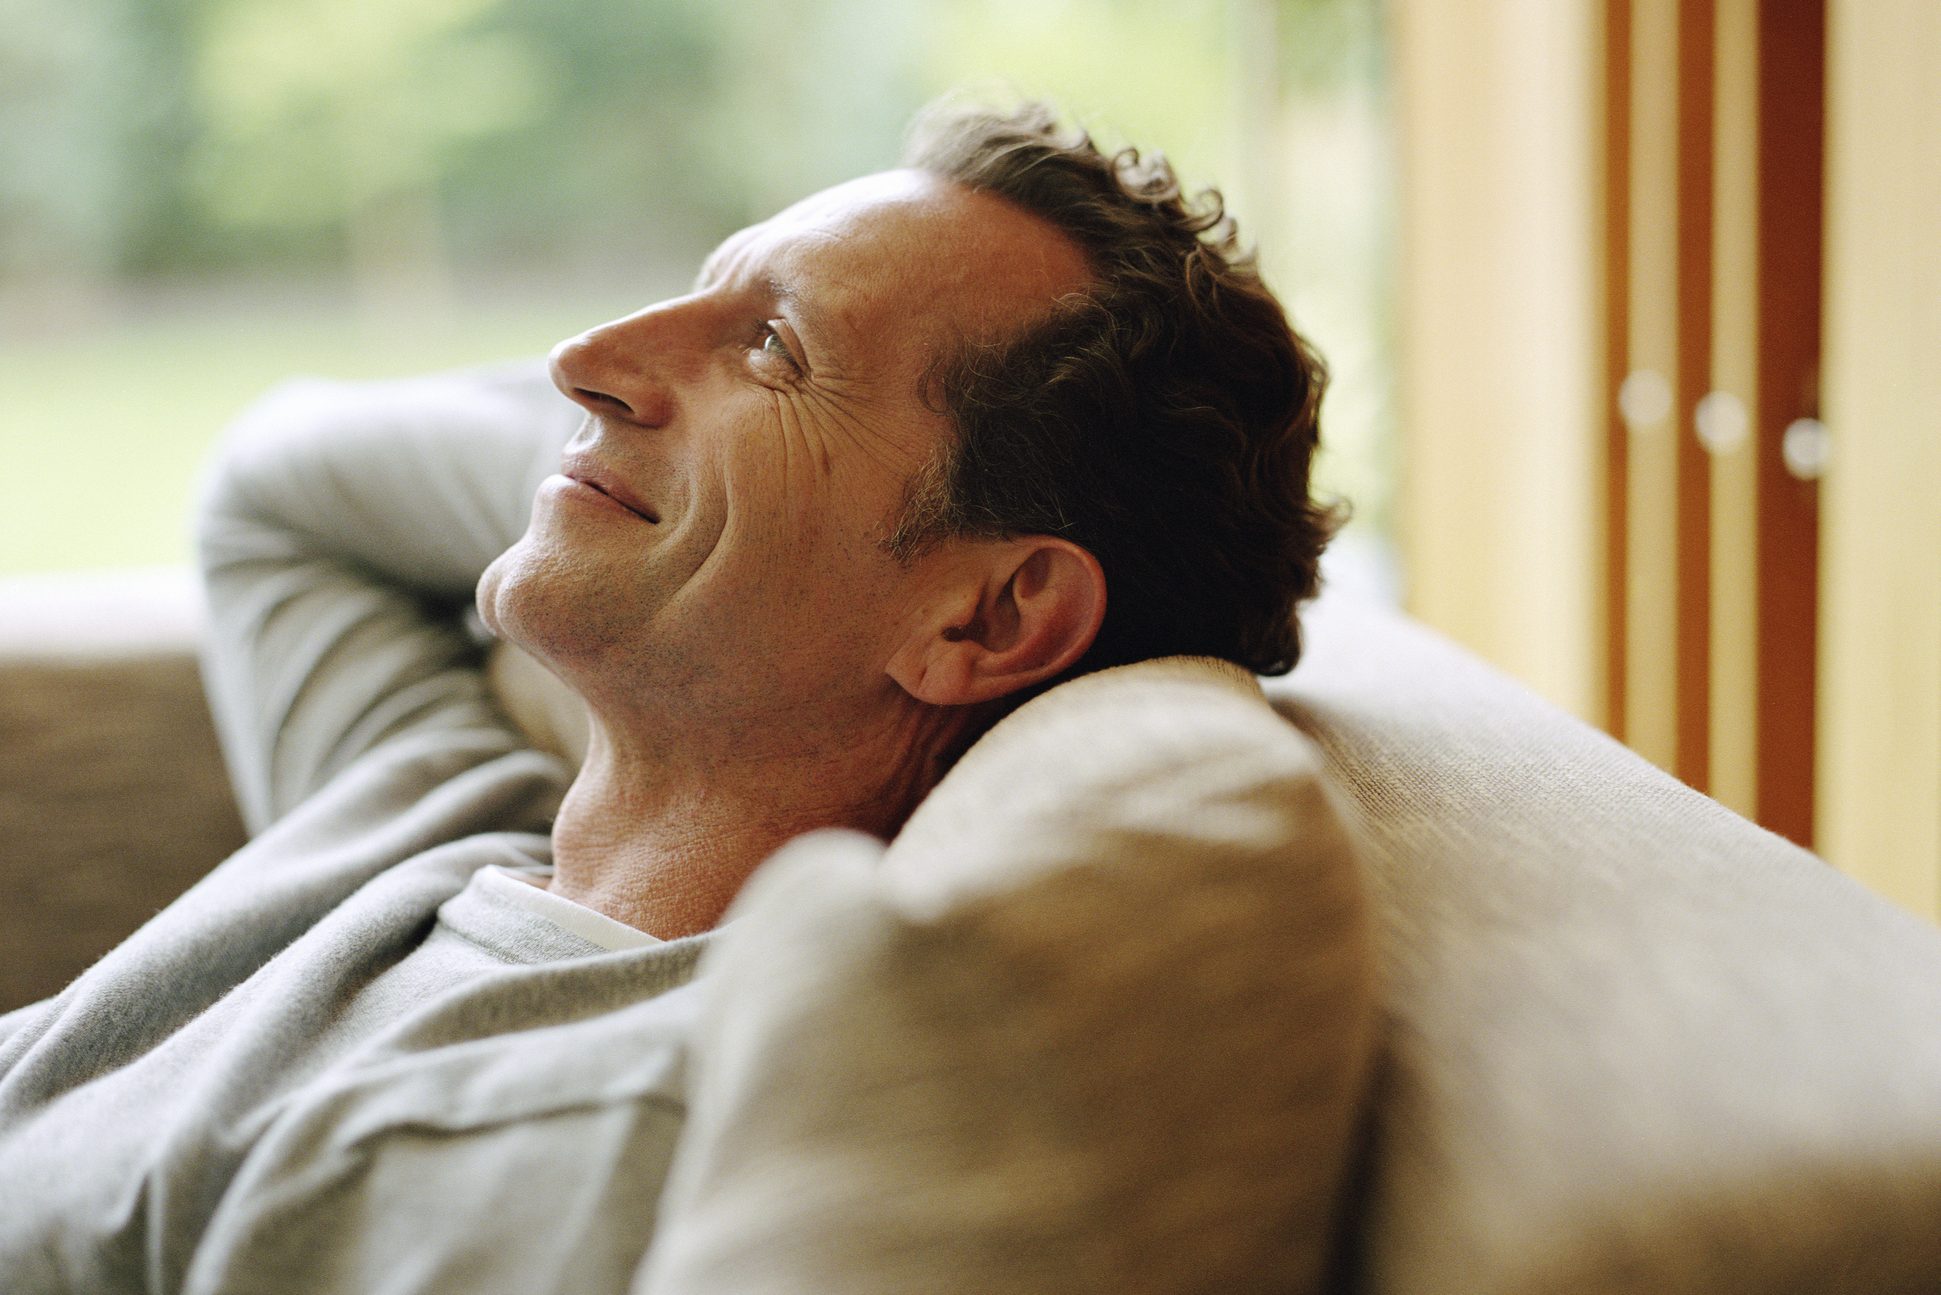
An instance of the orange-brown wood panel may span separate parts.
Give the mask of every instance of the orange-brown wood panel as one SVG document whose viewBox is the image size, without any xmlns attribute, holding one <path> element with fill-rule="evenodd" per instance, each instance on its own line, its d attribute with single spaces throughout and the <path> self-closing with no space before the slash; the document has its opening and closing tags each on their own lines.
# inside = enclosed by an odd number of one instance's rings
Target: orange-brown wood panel
<svg viewBox="0 0 1941 1295">
<path fill-rule="evenodd" d="M 1625 737 L 1627 658 L 1627 565 L 1628 431 L 1619 410 L 1618 391 L 1628 371 L 1628 307 L 1630 198 L 1629 154 L 1631 75 L 1631 17 L 1629 0 L 1607 0 L 1604 43 L 1605 183 L 1604 199 L 1605 247 L 1604 501 L 1606 513 L 1604 556 L 1606 567 L 1605 715 L 1610 732 L 1622 741 Z"/>
<path fill-rule="evenodd" d="M 1804 845 L 1812 845 L 1813 821 L 1818 544 L 1818 493 L 1815 481 L 1796 477 L 1785 464 L 1784 439 L 1794 420 L 1817 417 L 1821 303 L 1823 135 L 1825 15 L 1823 0 L 1762 0 L 1759 11 L 1758 190 L 1757 510 L 1758 660 L 1757 818 L 1763 825 Z"/>
<path fill-rule="evenodd" d="M 1677 355 L 1673 433 L 1677 445 L 1676 554 L 1676 774 L 1691 785 L 1707 791 L 1710 777 L 1711 525 L 1711 463 L 1693 428 L 1694 411 L 1711 386 L 1715 16 L 1713 0 L 1689 0 L 1681 6 L 1678 32 L 1677 315 Z"/>
</svg>

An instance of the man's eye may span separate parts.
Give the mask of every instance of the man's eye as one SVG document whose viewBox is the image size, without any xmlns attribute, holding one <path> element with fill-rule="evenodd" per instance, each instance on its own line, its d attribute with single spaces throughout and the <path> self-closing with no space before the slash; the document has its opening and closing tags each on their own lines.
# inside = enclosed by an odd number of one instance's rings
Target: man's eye
<svg viewBox="0 0 1941 1295">
<path fill-rule="evenodd" d="M 787 344 L 771 323 L 765 326 L 759 349 L 765 354 L 784 361 L 793 367 L 799 367 Z"/>
</svg>

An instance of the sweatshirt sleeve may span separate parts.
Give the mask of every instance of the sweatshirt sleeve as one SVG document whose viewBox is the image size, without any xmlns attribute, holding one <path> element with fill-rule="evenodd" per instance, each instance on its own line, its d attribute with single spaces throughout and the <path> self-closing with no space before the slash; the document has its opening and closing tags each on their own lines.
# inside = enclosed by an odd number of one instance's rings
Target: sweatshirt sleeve
<svg viewBox="0 0 1941 1295">
<path fill-rule="evenodd" d="M 198 556 L 209 610 L 203 673 L 232 781 L 252 835 L 282 816 L 366 753 L 409 734 L 509 726 L 485 682 L 480 634 L 472 627 L 472 595 L 485 566 L 524 532 L 536 485 L 557 466 L 579 412 L 553 390 L 537 364 L 383 383 L 289 382 L 264 397 L 231 427 L 209 471 L 197 523 Z"/>
</svg>

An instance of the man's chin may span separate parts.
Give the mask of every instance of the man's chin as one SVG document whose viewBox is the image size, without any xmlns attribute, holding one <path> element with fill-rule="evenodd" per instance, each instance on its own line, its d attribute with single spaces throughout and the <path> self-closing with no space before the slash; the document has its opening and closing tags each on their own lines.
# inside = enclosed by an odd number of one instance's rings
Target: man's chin
<svg viewBox="0 0 1941 1295">
<path fill-rule="evenodd" d="M 548 633 L 545 626 L 559 618 L 547 610 L 547 603 L 557 600 L 557 594 L 547 596 L 543 562 L 537 562 L 527 550 L 528 540 L 523 538 L 488 565 L 477 586 L 475 600 L 480 620 L 493 635 L 544 661 L 550 656 L 546 643 L 558 635 Z"/>
<path fill-rule="evenodd" d="M 521 648 L 564 679 L 598 674 L 615 647 L 609 640 L 616 630 L 597 613 L 606 599 L 599 573 L 583 562 L 574 562 L 528 535 L 494 560 L 482 576 L 476 590 L 477 609 L 482 622 L 497 638 Z"/>
<path fill-rule="evenodd" d="M 504 586 L 508 560 L 512 553 L 510 549 L 496 557 L 482 575 L 475 590 L 475 603 L 478 614 L 485 627 L 497 638 L 510 641 L 511 637 L 500 613 L 501 594 Z"/>
</svg>

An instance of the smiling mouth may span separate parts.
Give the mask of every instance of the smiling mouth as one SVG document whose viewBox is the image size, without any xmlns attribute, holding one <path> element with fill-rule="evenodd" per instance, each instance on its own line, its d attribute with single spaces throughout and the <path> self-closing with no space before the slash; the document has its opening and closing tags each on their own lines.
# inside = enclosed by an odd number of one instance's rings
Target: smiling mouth
<svg viewBox="0 0 1941 1295">
<path fill-rule="evenodd" d="M 659 519 L 657 515 L 635 500 L 590 478 L 567 473 L 567 478 L 575 483 L 596 493 L 629 512 L 651 524 L 658 524 Z"/>
</svg>

